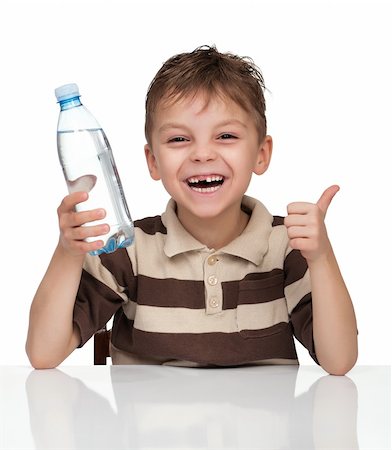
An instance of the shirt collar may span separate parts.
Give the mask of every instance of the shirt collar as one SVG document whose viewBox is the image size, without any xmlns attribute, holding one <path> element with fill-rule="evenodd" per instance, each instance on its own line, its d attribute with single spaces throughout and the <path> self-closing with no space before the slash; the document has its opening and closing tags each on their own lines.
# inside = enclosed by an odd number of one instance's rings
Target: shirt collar
<svg viewBox="0 0 392 450">
<path fill-rule="evenodd" d="M 239 236 L 224 247 L 218 250 L 217 253 L 225 253 L 245 259 L 257 265 L 259 265 L 268 250 L 269 238 L 272 228 L 273 217 L 261 202 L 251 197 L 243 196 L 242 207 L 250 216 L 249 222 L 243 232 Z M 176 203 L 172 198 L 168 203 L 166 210 L 162 216 L 162 221 L 167 230 L 166 241 L 164 247 L 165 254 L 169 257 L 190 251 L 200 250 L 211 251 L 207 246 L 201 243 L 186 231 L 178 219 L 176 212 Z"/>
<path fill-rule="evenodd" d="M 172 257 L 178 254 L 190 251 L 197 250 L 207 249 L 207 247 L 196 239 L 183 227 L 176 214 L 176 202 L 171 198 L 168 203 L 165 211 L 162 215 L 162 222 L 167 230 L 166 240 L 164 246 L 164 252 L 168 257 Z"/>
</svg>

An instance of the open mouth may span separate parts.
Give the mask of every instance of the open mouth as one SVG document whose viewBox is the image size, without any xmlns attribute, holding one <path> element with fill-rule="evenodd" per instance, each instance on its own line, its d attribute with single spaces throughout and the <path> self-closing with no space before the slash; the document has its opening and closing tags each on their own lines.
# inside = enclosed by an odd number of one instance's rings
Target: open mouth
<svg viewBox="0 0 392 450">
<path fill-rule="evenodd" d="M 224 177 L 221 175 L 210 175 L 206 176 L 196 176 L 188 178 L 186 181 L 188 185 L 191 189 L 201 193 L 206 192 L 213 192 L 217 190 L 221 187 L 224 182 Z"/>
</svg>

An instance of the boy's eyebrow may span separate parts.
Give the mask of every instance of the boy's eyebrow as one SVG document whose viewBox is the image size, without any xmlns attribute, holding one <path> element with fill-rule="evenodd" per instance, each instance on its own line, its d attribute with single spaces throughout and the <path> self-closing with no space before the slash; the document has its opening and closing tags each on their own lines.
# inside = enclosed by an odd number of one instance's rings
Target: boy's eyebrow
<svg viewBox="0 0 392 450">
<path fill-rule="evenodd" d="M 241 120 L 235 119 L 231 119 L 224 121 L 218 124 L 217 123 L 217 127 L 220 127 L 230 125 L 237 125 L 241 126 L 245 128 L 247 128 L 247 127 L 246 123 L 242 122 Z"/>
<path fill-rule="evenodd" d="M 158 132 L 160 133 L 164 132 L 169 129 L 177 129 L 181 128 L 185 129 L 189 128 L 184 124 L 171 122 L 163 124 L 159 129 Z M 233 125 L 238 125 L 244 127 L 242 128 L 247 128 L 247 125 L 243 122 L 237 119 L 229 119 L 224 121 L 217 124 L 216 124 L 215 128 L 224 127 L 224 126 Z"/>
<path fill-rule="evenodd" d="M 172 122 L 164 124 L 158 129 L 159 134 L 160 133 L 166 131 L 167 129 L 171 129 L 176 128 L 176 129 L 181 128 L 188 128 L 184 125 L 179 123 L 170 123 Z"/>
</svg>

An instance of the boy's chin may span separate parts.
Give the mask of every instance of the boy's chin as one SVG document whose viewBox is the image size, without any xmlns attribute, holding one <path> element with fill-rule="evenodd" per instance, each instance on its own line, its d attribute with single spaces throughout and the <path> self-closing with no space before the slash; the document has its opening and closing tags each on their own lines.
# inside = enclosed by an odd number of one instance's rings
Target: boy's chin
<svg viewBox="0 0 392 450">
<path fill-rule="evenodd" d="M 227 215 L 228 211 L 227 208 L 223 208 L 222 206 L 214 204 L 208 205 L 209 204 L 197 205 L 193 205 L 190 208 L 189 205 L 177 205 L 177 213 L 179 217 L 186 218 L 189 220 L 207 221 L 213 221 L 222 218 Z"/>
</svg>

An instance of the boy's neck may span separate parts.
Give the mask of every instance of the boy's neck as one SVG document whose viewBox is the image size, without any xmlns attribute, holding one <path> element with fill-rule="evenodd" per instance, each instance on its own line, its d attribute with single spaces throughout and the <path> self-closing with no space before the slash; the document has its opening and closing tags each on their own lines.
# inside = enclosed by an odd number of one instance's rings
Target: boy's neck
<svg viewBox="0 0 392 450">
<path fill-rule="evenodd" d="M 178 217 L 184 228 L 197 240 L 208 247 L 208 248 L 217 250 L 227 245 L 241 234 L 246 227 L 249 221 L 249 215 L 244 212 L 240 207 L 235 212 L 229 211 L 225 214 L 209 219 L 202 218 L 191 216 L 193 217 L 186 216 L 186 218 L 182 217 L 181 211 L 178 211 Z"/>
</svg>

